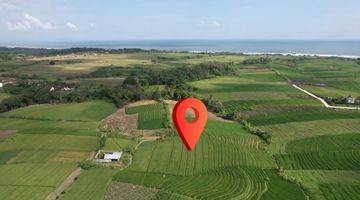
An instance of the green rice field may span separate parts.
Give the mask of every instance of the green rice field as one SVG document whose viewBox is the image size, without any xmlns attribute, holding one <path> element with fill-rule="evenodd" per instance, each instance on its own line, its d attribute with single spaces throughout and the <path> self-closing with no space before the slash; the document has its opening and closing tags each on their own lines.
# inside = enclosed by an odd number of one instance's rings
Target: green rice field
<svg viewBox="0 0 360 200">
<path fill-rule="evenodd" d="M 162 103 L 158 103 L 156 104 L 152 104 L 133 107 L 127 107 L 125 110 L 126 114 L 136 114 L 138 115 L 137 128 L 140 130 L 147 130 L 163 128 L 165 127 L 165 123 L 167 118 L 165 108 L 163 104 Z"/>
<path fill-rule="evenodd" d="M 86 101 L 81 103 L 35 105 L 12 110 L 0 114 L 0 199 L 45 199 L 73 172 L 78 168 L 78 163 L 88 159 L 100 149 L 106 151 L 123 151 L 128 163 L 123 162 L 93 166 L 85 170 L 56 199 L 104 199 L 108 200 L 125 199 L 262 199 L 270 200 L 287 199 L 312 199 L 316 200 L 331 199 L 360 199 L 360 110 L 327 109 L 320 102 L 292 86 L 293 83 L 321 97 L 360 96 L 360 66 L 357 59 L 283 56 L 279 55 L 248 55 L 224 53 L 220 54 L 171 52 L 157 52 L 69 54 L 53 56 L 34 56 L 22 60 L 0 61 L 0 76 L 9 79 L 32 74 L 32 80 L 62 81 L 84 87 L 103 84 L 107 87 L 127 87 L 122 82 L 129 76 L 135 76 L 148 70 L 160 71 L 178 67 L 190 67 L 203 63 L 220 64 L 231 68 L 231 73 L 224 75 L 212 74 L 206 77 L 196 77 L 180 84 L 193 87 L 190 95 L 199 98 L 216 100 L 223 112 L 210 114 L 204 131 L 194 150 L 188 152 L 173 128 L 167 110 L 172 106 L 161 100 L 174 100 L 169 89 L 166 85 L 144 83 L 140 99 L 158 90 L 162 94 L 156 97 L 160 103 L 136 106 L 126 105 L 134 99 L 121 91 L 111 95 L 124 97 L 124 102 L 125 116 L 117 116 L 124 125 L 128 116 L 137 119 L 136 126 L 140 133 L 129 136 L 103 129 L 106 118 L 118 109 L 113 103 L 97 100 Z M 254 129 L 272 135 L 267 144 Z M 261 57 L 267 59 L 263 62 L 243 62 Z M 253 129 L 247 129 L 241 124 L 241 120 L 246 120 Z M 235 113 L 237 118 L 222 120 L 219 115 L 230 117 Z M 9 95 L 1 91 L 0 102 Z M 105 144 L 101 144 L 100 136 L 107 136 Z M 49 60 L 54 60 L 56 64 L 50 65 Z M 139 76 L 139 82 L 146 81 Z"/>
</svg>

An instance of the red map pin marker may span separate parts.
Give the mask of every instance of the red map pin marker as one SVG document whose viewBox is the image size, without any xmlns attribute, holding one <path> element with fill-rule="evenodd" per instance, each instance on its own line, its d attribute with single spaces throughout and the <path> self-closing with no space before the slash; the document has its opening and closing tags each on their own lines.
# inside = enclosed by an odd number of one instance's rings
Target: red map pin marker
<svg viewBox="0 0 360 200">
<path fill-rule="evenodd" d="M 195 98 L 186 98 L 188 99 L 183 99 L 179 101 L 175 106 L 173 110 L 173 121 L 179 135 L 188 150 L 192 150 L 194 148 L 202 133 L 206 124 L 208 115 L 207 110 L 204 104 L 199 100 Z M 186 119 L 186 111 L 191 108 L 195 114 L 195 119 L 190 122 Z"/>
</svg>

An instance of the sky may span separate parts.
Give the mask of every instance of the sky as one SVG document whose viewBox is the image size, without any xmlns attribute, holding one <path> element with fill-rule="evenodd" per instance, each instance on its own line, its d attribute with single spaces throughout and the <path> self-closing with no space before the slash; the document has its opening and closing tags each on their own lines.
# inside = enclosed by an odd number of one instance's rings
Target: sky
<svg viewBox="0 0 360 200">
<path fill-rule="evenodd" d="M 299 1 L 287 0 L 102 0 L 0 0 L 0 43 L 42 42 L 51 41 L 131 40 L 164 40 L 211 39 L 216 40 L 229 39 L 304 40 L 360 40 L 360 0 L 303 0 Z"/>
</svg>

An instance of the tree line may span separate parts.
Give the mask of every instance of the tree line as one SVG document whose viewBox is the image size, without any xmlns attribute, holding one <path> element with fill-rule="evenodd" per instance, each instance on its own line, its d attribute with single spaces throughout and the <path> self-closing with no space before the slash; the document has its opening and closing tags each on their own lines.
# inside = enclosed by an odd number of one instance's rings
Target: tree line
<svg viewBox="0 0 360 200">
<path fill-rule="evenodd" d="M 109 86 L 101 84 L 83 85 L 78 85 L 74 84 L 69 86 L 68 83 L 59 80 L 50 82 L 45 80 L 23 79 L 18 80 L 16 84 L 4 86 L 4 92 L 11 94 L 11 96 L 0 103 L 0 112 L 5 112 L 10 110 L 35 104 L 56 103 L 60 103 L 81 102 L 91 100 L 103 100 L 111 102 L 120 107 L 130 101 L 136 101 L 144 99 L 172 99 L 177 100 L 186 97 L 194 96 L 195 88 L 188 85 L 185 81 L 192 81 L 207 78 L 218 75 L 225 75 L 233 72 L 232 68 L 228 66 L 215 63 L 201 64 L 196 66 L 186 67 L 182 67 L 157 71 L 146 70 L 142 71 L 133 71 L 124 81 L 123 85 L 113 86 Z M 153 91 L 146 91 L 148 87 L 154 85 L 162 85 L 162 89 L 157 89 Z M 71 90 L 63 90 L 64 86 L 71 87 Z"/>
</svg>

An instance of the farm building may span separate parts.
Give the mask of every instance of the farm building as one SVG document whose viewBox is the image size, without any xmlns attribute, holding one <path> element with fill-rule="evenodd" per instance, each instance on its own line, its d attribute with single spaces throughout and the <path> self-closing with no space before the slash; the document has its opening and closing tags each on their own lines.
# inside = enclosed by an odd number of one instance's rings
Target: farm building
<svg viewBox="0 0 360 200">
<path fill-rule="evenodd" d="M 104 160 L 111 161 L 119 161 L 121 157 L 122 153 L 123 152 L 106 152 L 104 155 Z"/>
<path fill-rule="evenodd" d="M 348 96 L 346 100 L 348 104 L 354 104 L 355 102 L 355 98 L 351 96 Z"/>
</svg>

